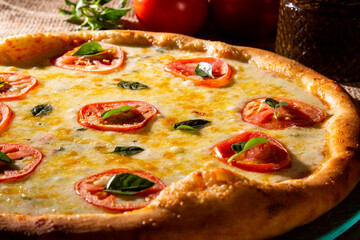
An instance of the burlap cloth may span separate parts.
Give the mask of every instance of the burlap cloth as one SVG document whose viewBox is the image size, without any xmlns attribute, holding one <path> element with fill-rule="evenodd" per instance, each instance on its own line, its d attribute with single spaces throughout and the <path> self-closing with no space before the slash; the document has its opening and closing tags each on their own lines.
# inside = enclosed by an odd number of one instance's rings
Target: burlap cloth
<svg viewBox="0 0 360 240">
<path fill-rule="evenodd" d="M 58 31 L 71 30 L 75 26 L 64 22 L 65 16 L 59 13 L 58 9 L 60 8 L 69 9 L 64 0 L 0 0 L 0 37 L 5 37 L 19 34 Z M 194 37 L 210 40 L 222 41 L 230 44 L 255 47 L 264 49 L 274 51 L 274 43 L 275 35 L 271 36 L 265 39 L 250 41 L 226 36 L 210 23 L 209 23 Z M 127 15 L 122 18 L 122 22 L 125 29 L 132 29 L 141 30 L 135 15 L 133 11 L 130 11 Z M 360 83 L 345 83 L 343 86 L 357 102 L 360 102 Z M 108 6 L 113 6 L 118 4 L 119 0 L 113 0 Z M 132 0 L 128 0 L 127 6 L 132 7 Z M 77 0 L 71 0 L 74 2 Z"/>
</svg>

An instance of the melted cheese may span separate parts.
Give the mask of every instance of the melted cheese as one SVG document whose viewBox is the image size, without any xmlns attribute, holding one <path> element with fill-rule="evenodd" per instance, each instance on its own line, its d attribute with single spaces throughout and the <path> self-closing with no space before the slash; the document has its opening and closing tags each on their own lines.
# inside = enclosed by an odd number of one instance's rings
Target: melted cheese
<svg viewBox="0 0 360 240">
<path fill-rule="evenodd" d="M 230 85 L 219 89 L 196 86 L 190 81 L 185 81 L 163 70 L 163 65 L 175 59 L 202 56 L 204 54 L 154 48 L 124 47 L 127 57 L 125 67 L 111 74 L 95 74 L 68 70 L 52 66 L 47 62 L 42 66 L 30 68 L 0 67 L 0 71 L 8 71 L 26 73 L 38 79 L 39 83 L 37 87 L 30 91 L 24 99 L 5 102 L 16 115 L 8 129 L 1 134 L 1 142 L 20 143 L 29 145 L 40 150 L 45 156 L 42 162 L 31 176 L 20 181 L 0 183 L 0 212 L 25 214 L 29 215 L 99 213 L 106 211 L 93 206 L 77 196 L 74 190 L 74 184 L 85 177 L 111 169 L 121 167 L 149 172 L 161 179 L 166 185 L 183 178 L 194 170 L 205 168 L 223 167 L 252 179 L 273 183 L 291 178 L 301 178 L 314 171 L 324 160 L 325 132 L 321 127 L 299 128 L 290 128 L 282 130 L 267 130 L 242 121 L 239 111 L 247 101 L 255 98 L 266 97 L 288 98 L 298 100 L 326 109 L 319 99 L 305 91 L 293 79 L 283 79 L 271 72 L 258 69 L 252 65 L 236 61 L 226 60 L 235 71 Z M 247 130 L 262 131 L 274 137 L 286 146 L 292 157 L 292 167 L 286 170 L 270 173 L 254 173 L 231 167 L 219 161 L 210 154 L 211 147 L 219 142 Z M 149 102 L 159 110 L 159 114 L 149 122 L 146 128 L 138 132 L 132 133 L 107 132 L 83 128 L 77 121 L 77 112 L 83 106 L 90 103 L 115 101 L 138 100 Z M 193 132 L 172 130 L 173 123 L 196 118 L 201 118 L 211 121 L 210 125 L 199 131 Z M 132 146 L 142 147 L 146 150 L 136 155 L 126 157 L 109 153 L 117 146 Z M 134 91 L 117 88 L 116 83 L 121 80 L 136 81 L 148 85 L 151 89 Z M 34 118 L 29 111 L 38 104 L 51 104 L 54 110 L 48 115 Z"/>
</svg>

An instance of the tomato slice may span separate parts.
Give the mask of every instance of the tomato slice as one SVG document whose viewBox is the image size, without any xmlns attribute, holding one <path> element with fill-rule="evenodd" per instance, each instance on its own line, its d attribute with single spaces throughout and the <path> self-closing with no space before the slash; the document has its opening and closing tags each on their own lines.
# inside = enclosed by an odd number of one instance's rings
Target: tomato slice
<svg viewBox="0 0 360 240">
<path fill-rule="evenodd" d="M 0 132 L 4 131 L 9 124 L 12 118 L 12 114 L 13 116 L 11 109 L 6 105 L 2 103 L 0 103 Z"/>
<path fill-rule="evenodd" d="M 229 83 L 232 74 L 232 70 L 230 66 L 224 61 L 220 59 L 211 57 L 203 58 L 182 59 L 176 60 L 169 63 L 164 67 L 165 71 L 169 72 L 176 76 L 184 79 L 193 81 L 196 85 L 210 87 L 220 87 L 225 86 Z M 195 72 L 196 65 L 201 62 L 206 62 L 212 65 L 212 73 L 215 78 L 207 77 L 202 77 L 198 76 Z"/>
<path fill-rule="evenodd" d="M 0 151 L 8 155 L 15 163 L 11 165 L 5 164 L 0 165 L 0 182 L 7 181 L 22 179 L 32 173 L 40 163 L 43 157 L 40 151 L 32 147 L 25 145 L 21 144 L 5 143 L 0 143 Z"/>
<path fill-rule="evenodd" d="M 305 127 L 314 125 L 323 122 L 325 118 L 325 114 L 323 110 L 315 106 L 298 101 L 287 99 L 281 99 L 275 98 L 279 102 L 286 102 L 290 105 L 286 106 L 282 106 L 276 109 L 277 121 L 275 118 L 274 113 L 274 109 L 264 102 L 266 98 L 259 98 L 246 103 L 241 113 L 244 121 L 251 123 L 264 128 L 271 129 L 281 129 L 293 126 L 301 127 Z"/>
<path fill-rule="evenodd" d="M 99 130 L 124 132 L 131 131 L 135 131 L 140 129 L 146 126 L 147 122 L 149 122 L 151 118 L 157 114 L 157 109 L 148 103 L 141 101 L 120 101 L 116 102 L 94 103 L 86 105 L 79 110 L 78 115 L 78 122 L 83 126 Z M 123 106 L 132 106 L 133 108 L 122 114 L 114 115 L 113 116 L 103 120 L 100 120 L 101 114 L 109 110 L 116 109 Z"/>
<path fill-rule="evenodd" d="M 37 80 L 34 78 L 28 75 L 16 73 L 0 73 L 0 100 L 15 100 L 21 98 L 26 95 L 29 91 L 37 85 Z"/>
<path fill-rule="evenodd" d="M 291 167 L 291 159 L 289 154 L 285 147 L 279 142 L 270 136 L 266 134 L 261 132 L 252 131 L 248 131 L 243 133 L 219 143 L 212 148 L 212 154 L 217 158 L 222 161 L 231 165 L 248 171 L 259 172 L 269 172 L 281 170 L 287 168 Z M 245 142 L 255 137 L 262 137 L 267 138 L 270 142 L 257 145 L 249 149 L 238 156 L 234 160 L 229 163 L 227 161 L 230 157 L 236 153 L 231 147 L 231 145 L 240 142 Z"/>
<path fill-rule="evenodd" d="M 88 177 L 76 183 L 75 188 L 76 193 L 82 198 L 91 204 L 95 206 L 103 208 L 114 211 L 122 212 L 129 211 L 145 207 L 148 203 L 158 195 L 160 191 L 167 186 L 159 179 L 151 174 L 139 171 L 126 169 L 127 168 L 116 168 L 118 169 L 113 169 L 97 174 Z M 115 175 L 122 173 L 130 173 L 134 174 L 151 181 L 155 183 L 155 185 L 148 189 L 137 194 L 129 196 L 124 196 L 104 191 L 108 181 Z"/>
<path fill-rule="evenodd" d="M 108 73 L 112 72 L 121 68 L 124 62 L 125 54 L 123 50 L 118 46 L 110 44 L 99 43 L 103 49 L 109 49 L 109 50 L 100 54 L 95 56 L 83 57 L 72 56 L 72 54 L 76 52 L 80 47 L 80 46 L 73 49 L 67 52 L 61 56 L 54 59 L 50 62 L 55 66 L 67 69 L 79 71 L 101 73 Z"/>
</svg>

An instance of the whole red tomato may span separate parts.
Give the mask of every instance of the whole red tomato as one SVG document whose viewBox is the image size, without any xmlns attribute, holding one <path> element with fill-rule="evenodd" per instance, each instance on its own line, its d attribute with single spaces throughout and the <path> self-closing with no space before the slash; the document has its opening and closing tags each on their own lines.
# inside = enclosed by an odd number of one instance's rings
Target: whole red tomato
<svg viewBox="0 0 360 240">
<path fill-rule="evenodd" d="M 212 15 L 215 22 L 220 28 L 229 34 L 249 38 L 258 38 L 266 36 L 275 31 L 277 24 L 279 5 L 279 0 L 210 0 L 211 10 Z"/>
<path fill-rule="evenodd" d="M 164 32 L 171 32 L 191 35 L 197 32 L 203 25 L 206 21 L 208 14 L 208 0 L 134 0 L 134 11 L 140 23 L 146 30 Z"/>
</svg>

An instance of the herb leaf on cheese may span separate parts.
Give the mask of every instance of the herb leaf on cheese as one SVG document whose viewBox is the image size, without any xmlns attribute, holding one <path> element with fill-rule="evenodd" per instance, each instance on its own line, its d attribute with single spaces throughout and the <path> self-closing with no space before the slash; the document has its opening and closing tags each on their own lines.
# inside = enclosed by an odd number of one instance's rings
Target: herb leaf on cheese
<svg viewBox="0 0 360 240">
<path fill-rule="evenodd" d="M 196 66 L 195 71 L 195 73 L 199 76 L 204 77 L 208 77 L 215 78 L 212 73 L 212 70 L 213 68 L 211 64 L 206 62 L 201 62 Z"/>
<path fill-rule="evenodd" d="M 134 146 L 117 146 L 112 153 L 116 153 L 125 156 L 129 156 L 134 155 L 143 151 L 144 151 L 144 149 L 140 147 Z"/>
<path fill-rule="evenodd" d="M 98 42 L 90 41 L 92 42 L 88 42 L 80 46 L 80 47 L 76 52 L 72 54 L 72 56 L 83 57 L 95 56 L 101 53 L 110 50 L 108 49 L 104 49 Z"/>
<path fill-rule="evenodd" d="M 107 118 L 113 115 L 118 113 L 125 112 L 133 108 L 133 106 L 123 105 L 125 106 L 119 107 L 121 108 L 113 109 L 109 110 L 102 113 L 101 116 L 100 120 L 106 119 Z"/>
<path fill-rule="evenodd" d="M 256 138 L 252 138 L 245 142 L 239 142 L 234 144 L 233 143 L 231 147 L 236 153 L 229 158 L 227 162 L 230 163 L 231 161 L 242 153 L 253 147 L 257 146 L 257 145 L 269 142 L 270 141 L 266 138 L 262 137 L 254 137 Z"/>
<path fill-rule="evenodd" d="M 277 118 L 276 109 L 282 106 L 286 106 L 290 105 L 286 102 L 279 102 L 274 99 L 270 98 L 266 98 L 265 101 L 265 103 L 269 105 L 270 107 L 274 108 L 274 116 L 275 120 L 279 120 Z"/>
<path fill-rule="evenodd" d="M 31 110 L 32 115 L 35 117 L 35 116 L 39 116 L 48 115 L 52 110 L 52 106 L 49 104 L 41 104 L 36 106 L 32 109 Z"/>
<path fill-rule="evenodd" d="M 198 130 L 204 128 L 206 125 L 210 123 L 210 121 L 202 119 L 193 119 L 195 120 L 190 120 L 179 122 L 174 124 L 173 128 L 176 130 Z"/>
<path fill-rule="evenodd" d="M 66 22 L 77 25 L 79 26 L 74 30 L 89 30 L 112 29 L 120 28 L 122 27 L 119 23 L 119 19 L 132 9 L 130 8 L 124 8 L 128 0 L 121 0 L 119 4 L 114 8 L 110 8 L 103 5 L 107 4 L 112 0 L 81 0 L 77 2 L 73 2 L 69 0 L 65 0 L 66 5 L 71 6 L 72 10 L 70 11 L 62 9 L 59 9 L 59 12 L 70 17 L 65 20 Z"/>
<path fill-rule="evenodd" d="M 142 84 L 138 82 L 126 81 L 121 81 L 117 83 L 117 86 L 120 88 L 135 90 L 144 89 L 148 89 L 150 88 L 146 85 Z"/>
<path fill-rule="evenodd" d="M 120 173 L 122 174 L 117 174 L 111 178 L 108 182 L 106 187 L 104 191 L 122 195 L 132 195 L 143 191 L 155 185 L 155 183 L 139 176 L 131 173 Z"/>
<path fill-rule="evenodd" d="M 14 160 L 13 160 L 6 154 L 1 151 L 0 152 L 0 162 L 10 163 L 14 163 Z"/>
</svg>

